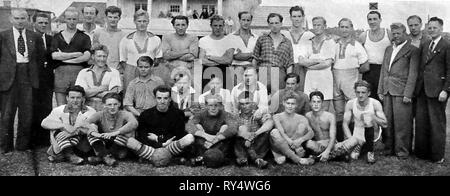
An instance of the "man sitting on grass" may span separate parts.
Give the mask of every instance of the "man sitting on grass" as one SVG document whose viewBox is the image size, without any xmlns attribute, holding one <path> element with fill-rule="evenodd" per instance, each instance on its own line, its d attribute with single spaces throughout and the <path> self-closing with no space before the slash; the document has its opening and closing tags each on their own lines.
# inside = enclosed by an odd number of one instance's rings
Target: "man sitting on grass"
<svg viewBox="0 0 450 196">
<path fill-rule="evenodd" d="M 85 134 L 88 129 L 84 124 L 84 120 L 96 113 L 95 109 L 85 105 L 85 96 L 86 94 L 82 86 L 71 86 L 66 91 L 67 105 L 62 105 L 53 109 L 49 116 L 44 119 L 41 124 L 42 127 L 51 131 L 50 137 L 51 145 L 47 152 L 49 161 L 52 162 L 60 161 L 66 159 L 71 163 L 77 165 L 82 163 L 84 159 L 74 154 L 74 148 L 82 145 L 81 140 L 85 138 Z"/>
<path fill-rule="evenodd" d="M 305 115 L 309 122 L 314 132 L 314 138 L 306 142 L 307 149 L 311 150 L 313 155 L 317 157 L 320 161 L 325 162 L 332 159 L 342 155 L 346 155 L 352 151 L 354 147 L 358 145 L 358 139 L 355 137 L 351 137 L 346 140 L 342 142 L 336 143 L 336 124 L 335 115 L 329 112 L 323 110 L 322 103 L 324 99 L 324 95 L 319 91 L 315 91 L 310 94 L 309 98 L 312 110 Z"/>
<path fill-rule="evenodd" d="M 116 164 L 116 159 L 123 159 L 127 156 L 128 150 L 126 146 L 128 138 L 134 137 L 138 122 L 131 113 L 120 109 L 121 103 L 121 96 L 117 93 L 108 93 L 103 97 L 102 101 L 104 105 L 104 110 L 96 113 L 86 120 L 86 122 L 90 127 L 88 135 L 94 137 L 96 141 L 101 141 L 103 145 L 93 149 L 95 150 L 97 156 L 88 159 L 88 161 L 92 163 L 96 163 L 103 160 L 107 165 L 112 166 Z"/>
<path fill-rule="evenodd" d="M 186 147 L 190 146 L 194 141 L 194 135 L 186 133 L 184 121 L 185 116 L 184 113 L 172 104 L 171 95 L 171 90 L 169 86 L 161 85 L 154 89 L 154 95 L 156 98 L 157 105 L 156 106 L 142 112 L 138 119 L 139 125 L 137 131 L 137 138 L 128 138 L 128 147 L 134 150 L 139 157 L 149 161 L 156 166 L 164 166 L 170 163 L 172 157 L 180 155 Z"/>
<path fill-rule="evenodd" d="M 264 159 L 267 153 L 270 149 L 270 144 L 269 140 L 270 136 L 270 132 L 273 128 L 274 124 L 270 114 L 264 114 L 262 118 L 254 118 L 253 113 L 258 109 L 256 104 L 253 100 L 253 94 L 248 91 L 243 91 L 238 97 L 238 106 L 239 110 L 238 123 L 238 131 L 237 136 L 235 141 L 234 150 L 237 158 L 236 160 L 237 164 L 241 166 L 248 164 L 248 158 L 259 168 L 263 168 L 267 167 L 268 163 Z"/>
<path fill-rule="evenodd" d="M 305 151 L 302 146 L 307 141 L 313 138 L 314 134 L 311 128 L 307 119 L 303 116 L 294 112 L 297 106 L 298 95 L 292 91 L 288 91 L 283 99 L 284 108 L 285 108 L 284 112 L 274 115 L 273 120 L 275 124 L 275 128 L 271 132 L 271 137 L 272 151 L 276 163 L 281 164 L 285 163 L 286 157 L 293 161 L 294 163 L 304 165 L 310 165 L 314 163 L 314 160 L 309 158 L 301 158 L 305 156 Z"/>
<path fill-rule="evenodd" d="M 230 113 L 224 111 L 222 103 L 222 99 L 220 95 L 217 94 L 213 95 L 209 95 L 205 98 L 207 110 L 196 115 L 194 117 L 189 123 L 195 126 L 193 132 L 195 136 L 195 140 L 192 154 L 195 158 L 195 164 L 201 164 L 205 163 L 207 167 L 219 167 L 223 165 L 230 150 L 232 143 L 231 137 L 235 135 L 237 129 L 235 120 Z"/>
</svg>

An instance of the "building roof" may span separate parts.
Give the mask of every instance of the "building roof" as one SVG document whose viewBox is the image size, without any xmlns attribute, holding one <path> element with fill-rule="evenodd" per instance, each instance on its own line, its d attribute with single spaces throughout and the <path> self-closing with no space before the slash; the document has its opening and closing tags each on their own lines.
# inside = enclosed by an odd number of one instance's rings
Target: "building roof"
<svg viewBox="0 0 450 196">
<path fill-rule="evenodd" d="M 103 24 L 105 20 L 105 16 L 104 12 L 106 8 L 106 3 L 104 2 L 77 2 L 75 1 L 64 10 L 60 16 L 59 16 L 55 19 L 54 20 L 61 22 L 63 22 L 64 21 L 63 16 L 64 12 L 70 7 L 75 7 L 80 13 L 81 14 L 81 11 L 85 6 L 90 5 L 98 9 L 99 11 L 98 15 L 96 19 L 95 23 L 99 24 Z M 84 22 L 83 21 L 83 19 L 81 15 L 80 14 L 80 23 Z"/>
<path fill-rule="evenodd" d="M 252 25 L 253 26 L 257 28 L 260 27 L 267 27 L 267 16 L 271 13 L 278 13 L 283 16 L 283 27 L 287 27 L 291 26 L 291 22 L 289 19 L 290 16 L 289 13 L 290 6 L 258 6 L 255 10 Z"/>
</svg>

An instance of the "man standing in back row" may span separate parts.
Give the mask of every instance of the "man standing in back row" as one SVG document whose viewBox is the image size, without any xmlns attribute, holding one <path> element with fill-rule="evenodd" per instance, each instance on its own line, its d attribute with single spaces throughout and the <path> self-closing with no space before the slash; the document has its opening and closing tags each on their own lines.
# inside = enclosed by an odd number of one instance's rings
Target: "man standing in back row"
<svg viewBox="0 0 450 196">
<path fill-rule="evenodd" d="M 437 163 L 444 163 L 446 136 L 446 121 L 445 110 L 448 97 L 448 93 L 450 90 L 450 42 L 442 38 L 443 24 L 443 20 L 433 16 L 428 23 L 428 32 L 432 39 L 424 43 L 421 49 L 421 62 L 419 68 L 419 75 L 415 91 L 417 96 L 416 121 L 415 153 L 417 157 L 430 160 Z"/>
<path fill-rule="evenodd" d="M 27 11 L 23 9 L 12 9 L 10 19 L 13 27 L 0 33 L 0 94 L 2 98 L 2 108 L 0 120 L 0 153 L 4 154 L 14 150 L 14 121 L 16 114 L 18 108 L 18 122 L 17 139 L 15 149 L 20 151 L 24 151 L 30 149 L 31 129 L 33 106 L 33 90 L 39 88 L 39 73 L 43 65 L 44 54 L 43 41 L 39 35 L 31 31 L 25 29 L 28 19 Z"/>
</svg>

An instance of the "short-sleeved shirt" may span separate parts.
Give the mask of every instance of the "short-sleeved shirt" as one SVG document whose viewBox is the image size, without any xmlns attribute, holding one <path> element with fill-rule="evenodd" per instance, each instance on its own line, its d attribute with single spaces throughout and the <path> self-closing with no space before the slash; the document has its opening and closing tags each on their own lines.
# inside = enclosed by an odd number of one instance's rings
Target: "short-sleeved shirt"
<svg viewBox="0 0 450 196">
<path fill-rule="evenodd" d="M 100 77 L 101 78 L 97 78 L 93 70 L 93 65 L 92 67 L 81 70 L 78 75 L 75 84 L 81 86 L 85 89 L 87 89 L 99 86 L 104 86 L 102 85 L 108 86 L 108 90 L 110 90 L 116 87 L 121 88 L 122 86 L 120 78 L 120 74 L 119 71 L 113 68 L 106 67 L 106 68 L 102 73 Z"/>
<path fill-rule="evenodd" d="M 315 36 L 311 31 L 304 31 L 303 33 L 298 40 L 295 40 L 293 36 L 290 31 L 284 30 L 280 32 L 284 35 L 291 41 L 293 48 L 294 63 L 298 63 L 300 54 L 304 53 L 304 52 L 306 49 L 305 45 L 307 45 L 307 43 L 311 38 Z"/>
<path fill-rule="evenodd" d="M 139 77 L 132 80 L 129 85 L 126 91 L 125 97 L 123 103 L 124 106 L 132 106 L 140 112 L 146 110 L 155 106 L 156 104 L 156 99 L 152 91 L 158 86 L 164 84 L 164 81 L 160 77 L 156 76 L 152 76 L 146 80 L 143 80 Z"/>
<path fill-rule="evenodd" d="M 237 123 L 232 121 L 234 120 L 230 114 L 224 111 L 220 111 L 218 115 L 216 116 L 209 116 L 208 111 L 204 111 L 200 113 L 196 115 L 195 115 L 192 121 L 194 125 L 199 124 L 203 127 L 206 133 L 211 135 L 215 135 L 219 132 L 220 128 L 224 125 L 228 125 L 228 129 L 224 135 L 225 137 L 230 136 L 232 135 L 233 130 L 231 130 L 236 128 Z"/>
<path fill-rule="evenodd" d="M 202 37 L 199 41 L 199 46 L 200 48 L 205 50 L 206 51 L 206 55 L 217 56 L 223 56 L 228 49 L 233 48 L 233 45 L 228 36 L 226 36 L 219 40 L 212 39 L 210 36 L 204 36 L 206 37 Z"/>
<path fill-rule="evenodd" d="M 321 91 L 324 95 L 324 100 L 329 100 L 333 99 L 333 76 L 331 71 L 331 67 L 319 70 L 314 70 L 308 69 L 306 73 L 305 80 L 305 84 L 304 93 L 309 94 L 314 91 Z M 313 48 L 313 37 L 308 45 L 305 56 L 306 58 L 315 59 L 320 59 L 325 60 L 330 59 L 334 62 L 336 49 L 336 42 L 328 35 L 327 38 L 321 42 L 319 48 Z"/>
<path fill-rule="evenodd" d="M 336 47 L 336 52 L 335 63 L 333 67 L 335 69 L 350 69 L 359 68 L 361 64 L 365 63 L 368 59 L 367 53 L 366 52 L 363 46 L 357 41 L 353 39 L 348 42 L 346 42 L 341 39 L 340 38 L 337 42 Z"/>
<path fill-rule="evenodd" d="M 79 29 L 79 30 L 84 32 L 84 33 L 90 37 L 92 43 L 93 39 L 93 35 L 95 34 L 95 32 L 101 29 L 103 29 L 103 28 L 96 24 L 95 25 L 94 23 L 95 27 L 91 32 L 87 32 L 84 28 L 84 24 L 83 23 L 79 23 L 78 25 L 77 23 L 77 29 Z"/>
<path fill-rule="evenodd" d="M 258 37 L 258 36 L 250 32 L 251 35 L 248 41 L 247 46 L 241 37 L 240 36 L 240 30 L 236 31 L 236 32 L 229 35 L 228 36 L 230 40 L 230 41 L 233 45 L 233 47 L 235 50 L 235 54 L 237 54 L 237 49 L 239 49 L 243 52 L 241 53 L 253 53 Z M 251 62 L 245 61 L 233 60 L 232 64 L 235 65 L 246 65 L 251 64 Z"/>
<path fill-rule="evenodd" d="M 121 110 L 117 113 L 115 118 L 113 119 L 108 119 L 108 114 L 104 111 L 100 111 L 92 115 L 87 121 L 90 123 L 97 125 L 98 129 L 94 131 L 101 133 L 109 133 L 117 131 L 118 129 L 122 129 L 125 133 L 126 131 L 128 133 L 123 136 L 130 137 L 134 137 L 135 135 L 135 131 L 138 126 L 138 122 L 133 115 L 129 112 Z"/>
<path fill-rule="evenodd" d="M 254 58 L 258 61 L 259 66 L 267 67 L 271 66 L 272 67 L 276 67 L 287 68 L 294 64 L 292 42 L 283 35 L 283 39 L 279 45 L 275 50 L 274 46 L 274 42 L 270 34 L 265 34 L 260 36 L 257 41 L 254 50 L 253 54 Z"/>
<path fill-rule="evenodd" d="M 119 67 L 117 67 L 120 61 L 119 56 L 119 46 L 120 42 L 122 39 L 126 34 L 127 33 L 119 29 L 118 30 L 118 31 L 113 32 L 109 32 L 105 29 L 101 28 L 102 29 L 96 29 L 93 35 L 93 45 L 97 44 L 101 44 L 107 46 L 109 53 L 107 61 L 107 64 L 111 67 L 116 69 Z"/>
<path fill-rule="evenodd" d="M 76 32 L 69 43 L 67 43 L 62 35 L 62 31 L 54 35 L 51 46 L 51 53 L 56 52 L 60 50 L 61 52 L 70 53 L 75 52 L 79 52 L 83 53 L 87 51 L 90 51 L 91 47 L 91 41 L 88 35 L 83 32 L 84 31 L 77 30 Z M 87 62 L 77 63 L 63 63 L 62 61 L 56 60 L 54 61 L 56 66 L 67 65 L 75 65 L 84 67 L 88 67 L 88 63 Z"/>
<path fill-rule="evenodd" d="M 161 48 L 163 53 L 170 50 L 175 51 L 179 51 L 183 50 L 188 49 L 193 55 L 198 56 L 198 54 L 194 54 L 194 50 L 198 53 L 199 42 L 198 37 L 190 34 L 186 34 L 186 36 L 181 39 L 180 40 L 179 36 L 174 33 L 171 34 L 163 35 Z M 179 60 L 174 60 L 170 61 L 170 63 L 173 67 L 184 66 L 190 68 L 188 67 L 193 67 L 193 60 L 192 62 L 188 62 Z"/>
<path fill-rule="evenodd" d="M 147 31 L 148 38 L 144 44 L 144 48 L 140 48 L 136 44 L 134 36 L 136 32 L 133 32 L 122 39 L 119 46 L 120 60 L 121 62 L 125 62 L 130 65 L 137 66 L 137 59 L 142 56 L 148 56 L 154 59 L 162 57 L 162 51 L 160 46 L 161 44 L 161 39 L 157 36 Z"/>
</svg>

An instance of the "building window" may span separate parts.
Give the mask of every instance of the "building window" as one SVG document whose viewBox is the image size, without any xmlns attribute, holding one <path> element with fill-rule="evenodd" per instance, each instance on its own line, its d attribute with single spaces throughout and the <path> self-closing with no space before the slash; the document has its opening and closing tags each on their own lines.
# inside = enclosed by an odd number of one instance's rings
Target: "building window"
<svg viewBox="0 0 450 196">
<path fill-rule="evenodd" d="M 209 12 L 212 10 L 213 11 L 217 10 L 216 9 L 216 6 L 214 5 L 202 5 L 202 10 L 205 9 Z"/>
<path fill-rule="evenodd" d="M 4 7 L 11 7 L 11 1 L 3 1 L 4 5 Z"/>
<path fill-rule="evenodd" d="M 170 5 L 170 7 L 169 11 L 173 13 L 180 13 L 180 5 Z"/>
<path fill-rule="evenodd" d="M 147 11 L 148 11 L 147 8 L 148 6 L 147 1 L 146 1 L 138 0 L 140 1 L 136 1 L 135 4 L 135 11 L 137 11 L 141 9 Z"/>
</svg>

